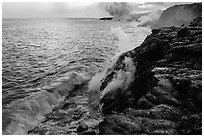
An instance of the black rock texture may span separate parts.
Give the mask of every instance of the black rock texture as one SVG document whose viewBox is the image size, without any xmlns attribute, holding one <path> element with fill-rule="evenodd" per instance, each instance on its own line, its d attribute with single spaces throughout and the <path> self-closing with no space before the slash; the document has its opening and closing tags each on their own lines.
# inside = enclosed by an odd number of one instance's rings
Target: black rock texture
<svg viewBox="0 0 204 137">
<path fill-rule="evenodd" d="M 159 28 L 160 29 L 153 29 L 151 35 L 147 36 L 143 43 L 138 47 L 119 56 L 119 57 L 114 66 L 108 70 L 107 74 L 103 80 L 100 88 L 103 95 L 101 98 L 102 110 L 105 117 L 103 121 L 99 123 L 99 134 L 129 134 L 127 135 L 136 134 L 186 134 L 202 134 L 202 17 L 198 17 L 191 22 L 188 26 L 175 27 L 175 26 Z M 123 72 L 126 74 L 127 71 L 125 65 L 127 65 L 125 62 L 126 58 L 131 58 L 135 68 L 134 74 L 134 81 L 126 87 L 122 86 L 119 89 L 107 92 L 108 86 L 117 79 L 119 73 Z M 200 4 L 193 4 L 195 6 Z"/>
<path fill-rule="evenodd" d="M 112 17 L 102 17 L 104 18 L 99 18 L 99 20 L 105 20 L 103 21 L 108 20 L 112 20 L 114 18 Z"/>
</svg>

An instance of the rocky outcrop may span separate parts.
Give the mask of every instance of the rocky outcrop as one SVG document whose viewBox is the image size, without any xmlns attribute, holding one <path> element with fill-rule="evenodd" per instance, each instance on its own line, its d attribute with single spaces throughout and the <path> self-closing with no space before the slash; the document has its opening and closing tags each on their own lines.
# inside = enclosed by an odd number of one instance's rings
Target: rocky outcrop
<svg viewBox="0 0 204 137">
<path fill-rule="evenodd" d="M 104 18 L 99 18 L 99 20 L 104 20 L 102 21 L 108 20 L 112 20 L 114 18 L 112 17 L 102 17 Z"/>
<path fill-rule="evenodd" d="M 147 36 L 141 46 L 122 54 L 113 66 L 107 70 L 106 75 L 102 82 L 100 89 L 102 93 L 101 99 L 102 111 L 105 117 L 104 121 L 100 122 L 99 127 L 100 134 L 182 134 L 202 134 L 202 17 L 198 17 L 188 26 L 174 27 L 174 26 L 157 29 L 153 29 L 151 35 Z M 121 83 L 119 88 L 111 88 L 118 79 Z M 129 85 L 125 87 L 124 83 L 128 83 Z"/>
<path fill-rule="evenodd" d="M 30 135 L 75 135 L 98 134 L 98 129 L 99 121 L 101 121 L 101 117 L 99 111 L 98 113 L 98 108 L 97 104 L 93 100 L 99 99 L 98 94 L 93 92 L 89 92 L 88 89 L 88 85 L 89 84 L 85 83 L 79 87 L 75 88 L 74 92 L 68 97 L 66 97 L 65 101 L 60 105 L 59 106 L 54 108 L 53 111 L 45 115 L 45 117 L 43 121 L 35 127 L 28 131 L 29 136 Z"/>
<path fill-rule="evenodd" d="M 189 25 L 190 22 L 194 20 L 193 19 L 197 17 L 202 16 L 202 3 L 195 3 L 193 4 L 188 4 L 176 5 L 165 10 L 161 15 L 159 19 L 156 23 L 151 26 L 153 28 L 157 28 L 169 26 L 180 26 L 184 24 L 185 25 Z"/>
</svg>

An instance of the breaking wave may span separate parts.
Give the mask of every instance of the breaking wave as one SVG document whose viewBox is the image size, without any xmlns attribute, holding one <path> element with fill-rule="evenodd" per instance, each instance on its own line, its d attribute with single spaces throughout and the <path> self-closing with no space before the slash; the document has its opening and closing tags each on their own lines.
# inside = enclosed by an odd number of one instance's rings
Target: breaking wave
<svg viewBox="0 0 204 137">
<path fill-rule="evenodd" d="M 53 111 L 53 109 L 62 105 L 65 99 L 72 95 L 77 87 L 86 83 L 89 85 L 89 91 L 93 91 L 100 92 L 100 87 L 102 82 L 109 72 L 113 69 L 120 54 L 134 48 L 135 46 L 139 46 L 149 32 L 150 31 L 141 27 L 137 28 L 134 24 L 128 25 L 124 23 L 122 25 L 127 26 L 125 33 L 123 28 L 115 22 L 116 26 L 108 27 L 111 25 L 106 22 L 85 22 L 61 20 L 54 23 L 39 20 L 40 24 L 38 27 L 36 24 L 25 25 L 20 29 L 26 33 L 22 36 L 14 35 L 19 33 L 15 23 L 11 21 L 8 27 L 8 23 L 4 23 L 3 40 L 3 78 L 3 96 L 2 100 L 3 104 L 2 117 L 2 130 L 3 134 L 27 134 L 29 130 L 33 128 L 43 121 L 46 115 L 47 114 Z M 123 85 L 127 85 L 134 79 L 133 74 L 135 69 L 130 58 L 125 58 L 124 62 L 125 66 L 125 70 L 117 71 L 114 80 L 106 87 L 105 91 L 113 90 Z M 26 42 L 28 38 L 31 41 L 38 41 L 40 42 L 29 45 Z M 39 33 L 43 33 L 34 39 L 32 39 L 34 35 Z M 69 26 L 75 26 L 74 28 L 70 28 Z M 54 38 L 57 42 L 52 42 Z M 105 68 L 103 64 L 107 64 Z M 97 72 L 103 69 L 100 73 Z M 105 63 L 106 59 L 109 61 Z M 91 78 L 95 73 L 96 75 Z M 33 29 L 27 29 L 29 27 Z M 132 36 L 126 33 L 130 33 Z M 9 41 L 15 41 L 12 43 Z M 130 39 L 134 37 L 135 39 Z M 66 23 L 71 25 L 64 24 Z"/>
<path fill-rule="evenodd" d="M 90 80 L 91 77 L 85 74 L 81 73 L 71 72 L 72 73 L 67 73 L 67 74 L 54 81 L 49 85 L 43 88 L 40 92 L 34 93 L 28 97 L 25 98 L 11 103 L 8 107 L 7 109 L 3 110 L 2 114 L 3 120 L 2 118 L 3 128 L 3 134 L 28 134 L 26 133 L 40 122 L 43 121 L 45 115 L 49 113 L 56 107 L 60 105 L 66 97 L 67 97 L 73 92 L 75 87 L 81 85 L 86 82 Z"/>
</svg>

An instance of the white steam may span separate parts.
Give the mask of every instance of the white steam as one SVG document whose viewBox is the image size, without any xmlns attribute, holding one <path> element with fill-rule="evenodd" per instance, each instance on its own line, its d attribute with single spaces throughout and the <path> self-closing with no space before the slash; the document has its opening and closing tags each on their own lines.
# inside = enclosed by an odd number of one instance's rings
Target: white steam
<svg viewBox="0 0 204 137">
<path fill-rule="evenodd" d="M 110 15 L 115 16 L 120 16 L 129 15 L 131 10 L 131 5 L 130 7 L 129 3 L 123 2 L 115 2 L 107 4 L 106 9 L 106 10 Z"/>
<path fill-rule="evenodd" d="M 100 87 L 102 82 L 102 80 L 104 77 L 104 72 L 100 72 L 102 73 L 97 74 L 94 76 L 92 78 L 89 82 L 89 91 L 94 91 L 99 92 L 100 91 Z"/>
<path fill-rule="evenodd" d="M 145 16 L 143 16 L 138 19 L 140 22 L 140 24 L 138 25 L 143 26 L 150 26 L 150 25 L 158 20 L 161 14 L 159 11 L 156 11 L 152 12 Z"/>
<path fill-rule="evenodd" d="M 99 7 L 104 10 L 108 13 L 109 13 L 109 15 L 113 16 L 113 19 L 116 20 L 128 20 L 132 17 L 129 15 L 131 15 L 135 5 L 131 3 L 127 2 L 102 2 L 98 4 Z"/>
<path fill-rule="evenodd" d="M 136 70 L 136 69 L 133 62 L 131 58 L 127 57 L 125 57 L 125 59 L 123 63 L 125 64 L 125 68 L 124 70 L 120 70 L 116 72 L 116 74 L 112 77 L 114 77 L 113 79 L 102 92 L 100 98 L 102 98 L 107 94 L 113 98 L 114 98 L 117 93 L 119 92 L 123 92 L 127 91 L 127 90 L 130 86 L 134 80 L 135 79 L 134 74 L 134 73 Z"/>
</svg>

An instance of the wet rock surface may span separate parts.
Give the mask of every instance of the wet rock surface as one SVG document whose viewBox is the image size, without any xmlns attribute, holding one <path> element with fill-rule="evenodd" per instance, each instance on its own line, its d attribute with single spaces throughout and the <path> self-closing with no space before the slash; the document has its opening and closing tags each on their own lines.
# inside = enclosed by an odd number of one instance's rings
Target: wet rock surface
<svg viewBox="0 0 204 137">
<path fill-rule="evenodd" d="M 48 135 L 57 135 L 61 134 L 76 135 L 159 135 L 176 135 L 180 134 L 185 135 L 202 134 L 202 21 L 202 17 L 195 19 L 189 26 L 173 27 L 166 27 L 152 30 L 152 34 L 147 37 L 141 46 L 120 55 L 112 67 L 108 69 L 101 82 L 100 93 L 95 91 L 89 91 L 88 84 L 84 84 L 76 89 L 66 98 L 62 104 L 56 108 L 50 113 L 46 115 L 44 121 L 30 131 L 29 134 Z"/>
<path fill-rule="evenodd" d="M 112 68 L 108 70 L 106 77 L 102 80 L 101 90 L 102 94 L 108 94 L 102 96 L 101 101 L 102 107 L 102 111 L 105 117 L 103 121 L 99 123 L 99 134 L 125 134 L 129 135 L 134 134 L 184 134 L 202 134 L 202 18 L 200 17 L 194 20 L 189 26 L 173 27 L 165 27 L 158 29 L 153 29 L 152 34 L 147 37 L 140 47 L 138 47 L 121 55 L 116 62 L 116 63 Z M 135 69 L 134 74 L 134 80 L 128 87 L 119 89 L 115 91 L 111 90 L 107 93 L 107 88 L 109 84 L 114 82 L 117 76 L 120 71 L 127 71 L 125 67 L 126 63 L 124 61 L 126 57 L 131 58 Z"/>
<path fill-rule="evenodd" d="M 46 115 L 44 121 L 42 122 L 37 126 L 28 132 L 31 135 L 81 135 L 85 134 L 88 135 L 97 134 L 99 133 L 98 128 L 99 122 L 101 121 L 102 117 L 99 112 L 99 106 L 97 102 L 97 101 L 94 102 L 94 98 L 95 99 L 99 100 L 98 93 L 89 92 L 88 89 L 88 84 L 86 83 L 76 90 L 70 96 L 65 99 L 61 106 L 59 106 L 56 108 L 50 113 Z"/>
</svg>

